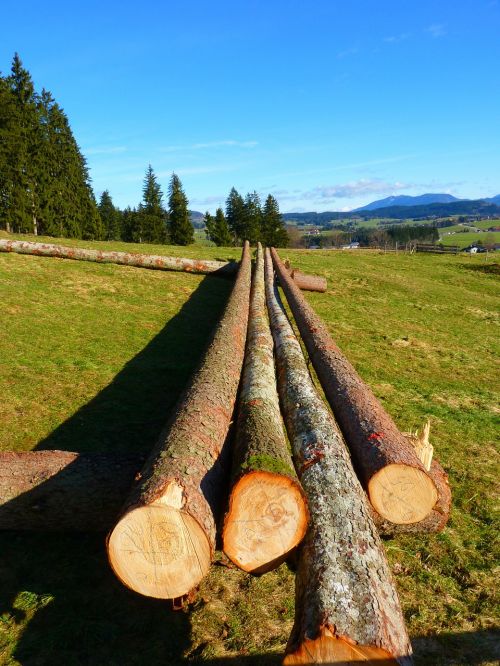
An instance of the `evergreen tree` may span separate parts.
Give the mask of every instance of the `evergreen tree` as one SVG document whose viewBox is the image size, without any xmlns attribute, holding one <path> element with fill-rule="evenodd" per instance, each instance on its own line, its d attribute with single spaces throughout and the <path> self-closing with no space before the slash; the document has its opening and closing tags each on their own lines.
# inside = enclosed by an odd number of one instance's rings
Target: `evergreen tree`
<svg viewBox="0 0 500 666">
<path fill-rule="evenodd" d="M 108 190 L 106 190 L 102 193 L 98 207 L 104 230 L 104 236 L 105 240 L 119 240 L 121 237 L 121 216 L 120 211 L 115 208 Z"/>
<path fill-rule="evenodd" d="M 268 247 L 287 247 L 289 240 L 288 235 L 281 215 L 279 209 L 279 205 L 277 201 L 272 195 L 268 195 L 264 207 L 262 215 L 261 236 L 260 240 Z"/>
<path fill-rule="evenodd" d="M 228 246 L 232 245 L 232 236 L 229 230 L 222 208 L 218 208 L 214 218 L 208 211 L 205 215 L 204 219 L 206 227 L 206 233 L 208 238 L 218 246 Z"/>
<path fill-rule="evenodd" d="M 179 177 L 173 172 L 169 187 L 169 234 L 171 243 L 177 245 L 187 245 L 194 242 L 194 230 L 189 215 L 187 198 L 183 190 Z"/>
<path fill-rule="evenodd" d="M 246 210 L 244 200 L 233 186 L 226 201 L 226 218 L 229 229 L 233 236 L 233 243 L 240 243 L 245 240 L 246 218 Z"/>
<path fill-rule="evenodd" d="M 139 207 L 136 216 L 136 242 L 159 243 L 165 243 L 167 239 L 166 226 L 166 221 L 167 215 L 162 203 L 163 195 L 161 188 L 157 180 L 151 165 L 149 165 L 144 179 L 143 194 L 143 202 Z"/>
<path fill-rule="evenodd" d="M 248 240 L 252 244 L 256 244 L 260 238 L 262 221 L 262 213 L 260 199 L 256 191 L 255 191 L 246 195 L 244 203 L 246 213 L 245 218 L 245 224 L 242 237 L 241 235 L 242 240 Z"/>
</svg>

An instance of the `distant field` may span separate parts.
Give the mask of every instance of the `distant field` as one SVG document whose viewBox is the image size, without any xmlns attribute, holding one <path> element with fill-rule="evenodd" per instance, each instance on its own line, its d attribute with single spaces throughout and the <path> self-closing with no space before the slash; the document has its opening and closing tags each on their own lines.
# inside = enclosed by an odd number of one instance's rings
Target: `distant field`
<svg viewBox="0 0 500 666">
<path fill-rule="evenodd" d="M 454 497 L 451 522 L 442 534 L 423 537 L 402 536 L 385 542 L 415 648 L 417 666 L 496 665 L 494 638 L 498 599 L 493 573 L 497 559 L 493 507 L 499 468 L 496 447 L 499 387 L 498 377 L 499 263 L 495 257 L 386 254 L 373 251 L 340 252 L 283 250 L 281 254 L 302 270 L 326 276 L 328 292 L 305 296 L 325 321 L 339 344 L 403 430 L 419 428 L 429 415 L 432 422 L 431 438 L 437 455 L 449 473 Z M 0 338 L 0 449 L 149 450 L 196 363 L 232 287 L 226 279 L 0 253 L 0 295 L 2 302 L 2 334 Z M 196 663 L 263 666 L 279 663 L 293 620 L 293 573 L 286 565 L 257 579 L 222 565 L 213 567 L 187 612 L 169 612 L 164 603 L 142 598 L 126 590 L 109 571 L 102 536 L 2 533 L 0 543 L 0 663 L 12 666 L 107 664 L 114 666 Z M 239 258 L 240 249 L 191 246 L 187 248 L 73 241 L 77 245 L 210 258 Z"/>
<path fill-rule="evenodd" d="M 450 235 L 440 237 L 440 242 L 444 245 L 456 245 L 461 248 L 466 247 L 473 243 L 480 241 L 484 244 L 489 243 L 500 243 L 500 232 L 484 232 L 475 232 L 457 233 Z"/>
</svg>

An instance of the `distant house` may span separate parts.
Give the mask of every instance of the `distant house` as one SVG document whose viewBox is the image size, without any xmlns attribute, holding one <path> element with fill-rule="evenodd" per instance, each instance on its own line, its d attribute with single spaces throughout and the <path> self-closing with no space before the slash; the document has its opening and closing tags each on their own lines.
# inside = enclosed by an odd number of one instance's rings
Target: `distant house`
<svg viewBox="0 0 500 666">
<path fill-rule="evenodd" d="M 360 247 L 360 243 L 358 242 L 352 242 L 348 245 L 342 246 L 342 249 L 357 249 Z"/>
</svg>

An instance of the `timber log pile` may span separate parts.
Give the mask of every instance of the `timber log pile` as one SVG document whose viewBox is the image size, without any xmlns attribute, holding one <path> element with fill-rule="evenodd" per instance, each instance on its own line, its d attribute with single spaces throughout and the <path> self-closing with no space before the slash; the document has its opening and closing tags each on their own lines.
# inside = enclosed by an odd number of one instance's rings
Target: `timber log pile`
<svg viewBox="0 0 500 666">
<path fill-rule="evenodd" d="M 298 554 L 295 620 L 283 664 L 353 663 L 357 662 L 412 665 L 412 652 L 396 591 L 380 536 L 441 531 L 450 514 L 451 494 L 446 473 L 434 457 L 427 423 L 422 433 L 402 433 L 330 337 L 328 329 L 303 298 L 300 290 L 326 291 L 325 279 L 302 273 L 281 262 L 275 250 L 263 252 L 259 243 L 252 279 L 249 243 L 245 242 L 240 264 L 99 251 L 0 239 L 0 251 L 4 251 L 199 273 L 236 275 L 233 290 L 203 358 L 149 456 L 51 451 L 0 453 L 0 529 L 97 531 L 108 532 L 107 551 L 112 570 L 127 587 L 145 596 L 169 600 L 187 596 L 210 570 L 219 524 L 224 552 L 242 570 L 259 575 L 277 566 L 295 550 Z M 331 409 L 323 402 L 312 380 L 301 347 L 279 298 L 278 281 L 284 292 Z"/>
</svg>

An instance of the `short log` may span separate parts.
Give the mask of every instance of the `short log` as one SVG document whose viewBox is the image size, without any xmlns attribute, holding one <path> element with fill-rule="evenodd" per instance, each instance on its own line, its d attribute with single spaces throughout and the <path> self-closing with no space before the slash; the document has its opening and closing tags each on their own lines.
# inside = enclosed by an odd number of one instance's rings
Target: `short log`
<svg viewBox="0 0 500 666">
<path fill-rule="evenodd" d="M 224 465 L 223 446 L 229 431 L 241 373 L 245 348 L 251 273 L 249 245 L 245 242 L 240 268 L 231 296 L 203 360 L 159 441 L 142 470 L 139 479 L 126 502 L 122 515 L 109 535 L 107 545 L 109 561 L 117 577 L 131 589 L 144 595 L 159 598 L 177 598 L 190 592 L 208 572 L 215 545 L 215 513 L 227 470 Z"/>
<path fill-rule="evenodd" d="M 189 272 L 199 274 L 212 274 L 233 276 L 238 270 L 238 262 L 224 262 L 208 260 L 193 259 L 134 253 L 97 250 L 26 241 L 0 239 L 0 252 L 10 252 L 45 257 L 52 257 L 100 263 L 110 263 L 150 269 Z"/>
<path fill-rule="evenodd" d="M 438 497 L 436 486 L 405 436 L 401 433 L 392 419 L 333 341 L 325 324 L 305 300 L 300 291 L 291 279 L 274 249 L 272 253 L 274 265 L 281 285 L 284 291 L 312 363 L 354 459 L 355 466 L 375 510 L 385 520 L 398 524 L 409 524 L 421 522 L 431 513 Z"/>
<path fill-rule="evenodd" d="M 266 252 L 266 290 L 269 313 L 275 345 L 279 393 L 298 475 L 307 496 L 310 515 L 309 528 L 301 549 L 296 581 L 296 609 L 294 626 L 286 650 L 285 664 L 350 663 L 356 661 L 376 662 L 409 666 L 412 662 L 412 652 L 399 601 L 390 570 L 365 494 L 352 467 L 349 454 L 337 425 L 314 387 L 299 343 L 280 304 L 278 292 L 274 287 L 271 256 Z"/>
<path fill-rule="evenodd" d="M 303 538 L 307 527 L 307 513 L 305 497 L 295 473 L 290 451 L 284 435 L 276 383 L 273 353 L 273 342 L 267 317 L 265 297 L 263 252 L 259 242 L 252 285 L 245 360 L 239 398 L 239 407 L 233 463 L 233 484 L 223 528 L 223 548 L 227 556 L 244 571 L 261 574 L 279 565 Z"/>
<path fill-rule="evenodd" d="M 327 291 L 327 282 L 326 278 L 316 275 L 303 273 L 295 269 L 290 269 L 290 275 L 294 282 L 301 291 L 310 291 L 323 293 Z"/>
</svg>

